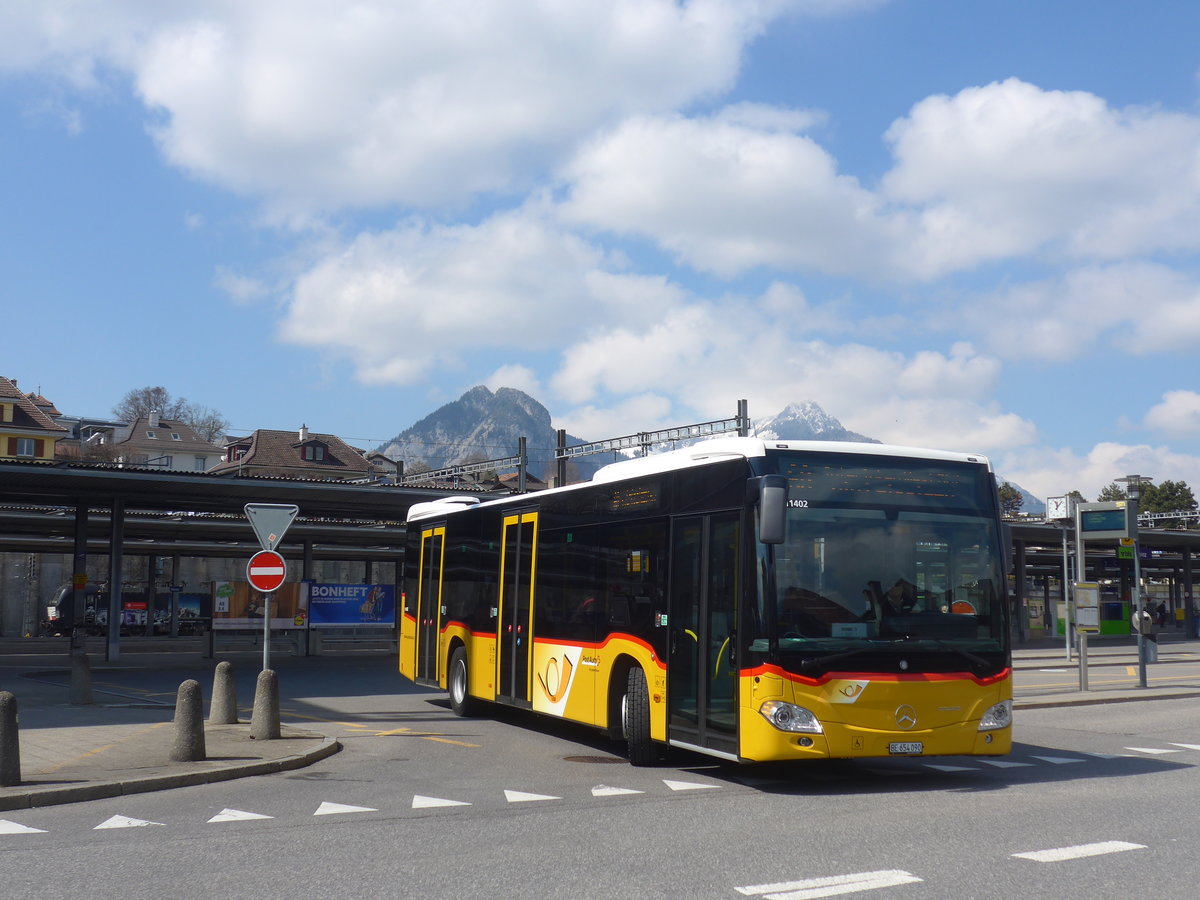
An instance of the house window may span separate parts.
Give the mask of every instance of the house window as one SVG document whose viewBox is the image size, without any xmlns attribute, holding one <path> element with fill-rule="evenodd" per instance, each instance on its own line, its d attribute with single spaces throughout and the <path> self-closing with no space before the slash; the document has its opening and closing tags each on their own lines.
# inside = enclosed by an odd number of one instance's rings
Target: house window
<svg viewBox="0 0 1200 900">
<path fill-rule="evenodd" d="M 194 471 L 205 471 L 207 467 L 207 458 L 204 456 L 196 456 L 194 459 Z"/>
<path fill-rule="evenodd" d="M 157 439 L 157 435 L 155 431 L 147 430 L 146 433 L 146 437 L 149 439 Z"/>
<path fill-rule="evenodd" d="M 325 458 L 325 447 L 318 444 L 309 444 L 304 447 L 304 459 L 311 461 L 323 461 Z"/>
<path fill-rule="evenodd" d="M 158 457 L 161 461 L 161 465 L 165 468 L 173 468 L 173 457 L 168 455 L 166 456 Z"/>
<path fill-rule="evenodd" d="M 171 433 L 171 439 L 174 441 L 179 441 L 182 439 L 181 438 L 180 434 L 176 433 Z"/>
<path fill-rule="evenodd" d="M 16 456 L 21 457 L 36 457 L 37 444 L 36 440 L 31 438 L 16 438 Z"/>
</svg>

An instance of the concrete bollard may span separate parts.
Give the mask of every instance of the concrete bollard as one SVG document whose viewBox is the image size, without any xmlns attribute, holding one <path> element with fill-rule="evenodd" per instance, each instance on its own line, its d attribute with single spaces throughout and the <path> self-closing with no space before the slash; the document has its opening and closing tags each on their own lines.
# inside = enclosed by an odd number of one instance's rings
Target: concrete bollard
<svg viewBox="0 0 1200 900">
<path fill-rule="evenodd" d="M 175 762 L 206 760 L 203 714 L 203 705 L 200 685 L 196 680 L 190 679 L 181 683 L 177 695 L 173 741 L 169 756 L 170 761 Z"/>
<path fill-rule="evenodd" d="M 261 671 L 257 679 L 250 731 L 250 738 L 257 740 L 266 740 L 277 739 L 281 737 L 279 693 L 277 676 L 275 670 L 267 669 Z"/>
<path fill-rule="evenodd" d="M 71 656 L 71 666 L 69 702 L 73 705 L 88 705 L 93 703 L 92 682 L 89 658 L 85 652 Z"/>
<path fill-rule="evenodd" d="M 222 661 L 215 667 L 212 696 L 208 724 L 238 724 L 238 713 L 232 663 L 228 661 Z"/>
<path fill-rule="evenodd" d="M 18 723 L 18 705 L 15 695 L 7 691 L 0 691 L 0 786 L 10 786 L 20 784 L 21 780 Z"/>
</svg>

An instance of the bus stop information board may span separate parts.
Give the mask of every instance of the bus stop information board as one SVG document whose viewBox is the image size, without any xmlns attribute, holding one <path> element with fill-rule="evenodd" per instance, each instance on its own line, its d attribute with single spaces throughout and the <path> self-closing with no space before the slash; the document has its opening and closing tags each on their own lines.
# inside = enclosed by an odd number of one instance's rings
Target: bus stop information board
<svg viewBox="0 0 1200 900">
<path fill-rule="evenodd" d="M 1100 629 L 1099 618 L 1099 605 L 1100 585 L 1095 582 L 1076 582 L 1074 586 L 1075 610 L 1077 631 L 1087 633 L 1099 633 Z"/>
</svg>

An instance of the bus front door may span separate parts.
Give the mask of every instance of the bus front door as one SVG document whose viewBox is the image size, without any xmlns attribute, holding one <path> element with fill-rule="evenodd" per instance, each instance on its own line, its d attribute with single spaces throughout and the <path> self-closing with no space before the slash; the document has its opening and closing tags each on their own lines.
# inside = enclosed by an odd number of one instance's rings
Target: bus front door
<svg viewBox="0 0 1200 900">
<path fill-rule="evenodd" d="M 676 519 L 672 533 L 670 631 L 667 686 L 669 714 L 668 739 L 673 744 L 696 747 L 737 756 L 736 690 L 737 686 L 734 625 L 740 576 L 740 521 L 738 512 Z"/>
<path fill-rule="evenodd" d="M 525 707 L 531 706 L 531 656 L 532 596 L 536 564 L 537 512 L 526 512 L 503 517 L 497 641 L 497 700 Z"/>
<path fill-rule="evenodd" d="M 444 557 L 445 527 L 440 527 L 422 531 L 416 608 L 415 612 L 416 628 L 415 645 L 413 649 L 415 661 L 415 681 L 432 684 L 438 680 L 439 643 Z"/>
</svg>

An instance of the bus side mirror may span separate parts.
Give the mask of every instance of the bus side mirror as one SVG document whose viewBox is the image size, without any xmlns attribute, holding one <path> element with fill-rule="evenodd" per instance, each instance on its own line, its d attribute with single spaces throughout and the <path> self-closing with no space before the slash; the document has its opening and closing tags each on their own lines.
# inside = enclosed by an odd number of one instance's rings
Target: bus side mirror
<svg viewBox="0 0 1200 900">
<path fill-rule="evenodd" d="M 779 475 L 764 475 L 759 480 L 759 539 L 765 544 L 782 544 L 785 538 L 788 485 L 786 477 Z"/>
</svg>

